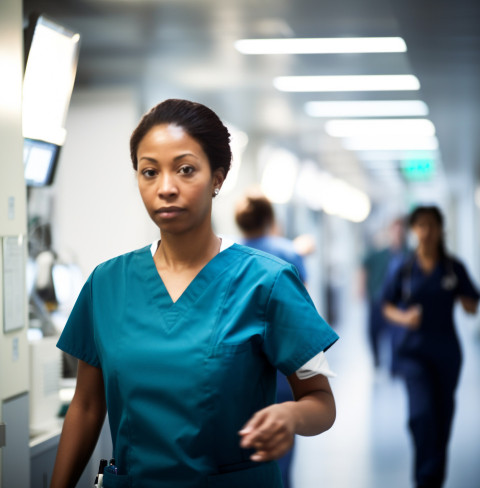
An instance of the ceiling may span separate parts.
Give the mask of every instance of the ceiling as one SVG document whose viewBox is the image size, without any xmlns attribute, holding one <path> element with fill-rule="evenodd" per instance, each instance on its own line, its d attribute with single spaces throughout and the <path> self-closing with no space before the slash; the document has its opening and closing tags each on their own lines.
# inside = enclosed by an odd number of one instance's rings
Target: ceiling
<svg viewBox="0 0 480 488">
<path fill-rule="evenodd" d="M 213 107 L 221 117 L 248 133 L 251 140 L 278 143 L 293 150 L 302 158 L 312 159 L 328 170 L 366 189 L 371 193 L 402 181 L 398 169 L 380 171 L 378 162 L 374 165 L 360 161 L 356 154 L 343 150 L 338 140 L 324 135 L 324 120 L 306 116 L 303 103 L 313 100 L 333 100 L 420 99 L 427 103 L 439 140 L 442 172 L 454 191 L 459 191 L 465 178 L 480 177 L 480 2 L 476 0 L 400 0 L 126 0 L 24 0 L 24 13 L 40 12 L 81 33 L 82 42 L 75 88 L 128 84 L 139 89 L 145 109 L 165 98 L 178 97 L 194 99 Z M 329 54 L 244 56 L 233 48 L 234 41 L 241 38 L 292 37 L 353 37 L 402 36 L 409 50 L 405 53 L 383 54 Z M 273 87 L 272 80 L 277 75 L 407 74 L 414 73 L 422 84 L 419 92 L 376 92 L 282 93 Z"/>
</svg>

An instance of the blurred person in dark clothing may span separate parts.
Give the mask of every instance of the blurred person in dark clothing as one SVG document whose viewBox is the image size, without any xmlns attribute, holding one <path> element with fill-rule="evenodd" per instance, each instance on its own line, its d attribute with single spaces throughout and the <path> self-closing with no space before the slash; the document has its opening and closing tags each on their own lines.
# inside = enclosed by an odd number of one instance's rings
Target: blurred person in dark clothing
<svg viewBox="0 0 480 488">
<path fill-rule="evenodd" d="M 368 301 L 368 339 L 375 368 L 380 367 L 383 357 L 382 350 L 385 345 L 391 341 L 395 341 L 395 330 L 392 331 L 382 313 L 382 292 L 385 282 L 399 264 L 406 252 L 405 225 L 403 218 L 397 218 L 389 224 L 388 233 L 389 242 L 387 246 L 377 249 L 370 250 L 366 255 L 362 264 L 362 290 Z M 395 373 L 395 360 L 389 347 L 390 372 Z"/>
<path fill-rule="evenodd" d="M 383 300 L 383 310 L 387 319 L 396 325 L 403 335 L 397 350 L 398 371 L 405 381 L 409 407 L 409 428 L 413 439 L 415 458 L 414 475 L 417 488 L 440 488 L 443 484 L 446 471 L 448 445 L 454 413 L 454 398 L 461 366 L 462 356 L 453 318 L 454 304 L 459 301 L 467 313 L 476 313 L 480 295 L 461 261 L 447 252 L 444 240 L 444 218 L 436 206 L 419 206 L 410 214 L 409 224 L 418 242 L 415 252 L 406 258 L 385 286 Z"/>
</svg>

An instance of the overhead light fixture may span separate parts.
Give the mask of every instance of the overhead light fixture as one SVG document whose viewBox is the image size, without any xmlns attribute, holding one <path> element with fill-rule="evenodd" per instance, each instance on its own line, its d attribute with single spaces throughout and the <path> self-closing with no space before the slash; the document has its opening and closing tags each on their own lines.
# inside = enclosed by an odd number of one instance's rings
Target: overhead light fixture
<svg viewBox="0 0 480 488">
<path fill-rule="evenodd" d="M 405 151 L 392 150 L 388 151 L 374 150 L 372 151 L 368 150 L 362 151 L 357 152 L 356 156 L 359 160 L 364 162 L 383 161 L 399 161 L 401 160 L 415 157 L 421 159 L 432 159 L 436 157 L 435 152 L 433 151 L 416 151 L 412 152 L 407 150 Z"/>
<path fill-rule="evenodd" d="M 409 90 L 420 90 L 420 84 L 418 78 L 413 75 L 345 75 L 341 76 L 282 76 L 274 78 L 273 84 L 278 90 L 288 92 L 324 92 L 347 91 L 386 91 Z"/>
<path fill-rule="evenodd" d="M 381 117 L 424 116 L 428 115 L 428 107 L 423 101 L 417 100 L 387 100 L 383 101 L 310 101 L 305 104 L 305 110 L 307 114 L 313 117 Z"/>
<path fill-rule="evenodd" d="M 394 135 L 401 136 L 405 135 L 422 136 L 435 136 L 435 126 L 430 120 L 426 119 L 370 119 L 352 120 L 346 119 L 344 120 L 330 120 L 325 123 L 325 130 L 327 134 L 333 137 L 379 136 L 388 135 Z"/>
<path fill-rule="evenodd" d="M 380 137 L 357 137 L 345 138 L 342 142 L 343 147 L 348 150 L 357 151 L 372 151 L 376 150 L 381 151 L 392 151 L 396 150 L 401 151 L 406 150 L 433 151 L 438 149 L 438 141 L 436 137 L 402 136 L 392 136 L 388 137 L 382 136 Z"/>
<path fill-rule="evenodd" d="M 243 54 L 307 54 L 352 53 L 383 53 L 406 52 L 407 48 L 404 40 L 399 37 L 361 37 L 359 38 L 284 38 L 262 39 L 244 39 L 236 41 L 234 45 L 237 50 Z"/>
<path fill-rule="evenodd" d="M 299 161 L 295 154 L 283 148 L 275 148 L 266 153 L 266 161 L 261 180 L 261 188 L 263 192 L 272 203 L 284 204 L 289 202 L 293 196 L 299 165 Z"/>
</svg>

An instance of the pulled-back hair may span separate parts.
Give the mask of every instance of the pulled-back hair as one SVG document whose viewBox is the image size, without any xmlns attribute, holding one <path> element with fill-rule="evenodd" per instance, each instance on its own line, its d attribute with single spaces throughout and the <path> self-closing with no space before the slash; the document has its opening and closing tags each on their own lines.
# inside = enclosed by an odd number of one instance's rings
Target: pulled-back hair
<svg viewBox="0 0 480 488">
<path fill-rule="evenodd" d="M 130 138 L 130 153 L 133 166 L 136 171 L 138 167 L 137 151 L 140 143 L 147 133 L 155 126 L 163 124 L 173 124 L 182 128 L 200 144 L 209 161 L 212 172 L 222 167 L 226 176 L 230 168 L 232 156 L 230 145 L 230 136 L 229 132 L 215 112 L 202 104 L 180 99 L 168 99 L 155 106 L 143 116 Z"/>
<path fill-rule="evenodd" d="M 271 203 L 264 195 L 258 194 L 253 194 L 249 195 L 246 195 L 245 198 L 238 202 L 235 214 L 235 220 L 240 229 L 245 233 L 265 232 L 274 222 L 274 211 Z"/>
</svg>

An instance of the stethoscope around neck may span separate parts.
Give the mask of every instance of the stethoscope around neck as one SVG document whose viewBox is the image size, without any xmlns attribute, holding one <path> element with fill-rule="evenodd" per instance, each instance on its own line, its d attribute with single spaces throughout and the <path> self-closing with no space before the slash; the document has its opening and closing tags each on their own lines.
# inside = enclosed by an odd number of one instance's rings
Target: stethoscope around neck
<svg viewBox="0 0 480 488">
<path fill-rule="evenodd" d="M 407 263 L 403 274 L 402 281 L 402 300 L 405 304 L 410 300 L 412 293 L 412 275 L 413 267 L 415 260 L 415 256 L 412 256 Z M 452 290 L 457 286 L 458 280 L 456 274 L 455 274 L 452 260 L 447 257 L 444 261 L 446 268 L 446 274 L 442 278 L 440 283 L 442 288 L 447 291 Z"/>
</svg>

